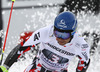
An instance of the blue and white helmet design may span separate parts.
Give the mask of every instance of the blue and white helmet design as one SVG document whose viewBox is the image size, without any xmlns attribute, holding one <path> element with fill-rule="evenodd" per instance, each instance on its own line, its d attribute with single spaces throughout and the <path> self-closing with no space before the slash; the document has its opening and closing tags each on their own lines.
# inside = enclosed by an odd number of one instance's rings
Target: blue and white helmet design
<svg viewBox="0 0 100 72">
<path fill-rule="evenodd" d="M 74 34 L 76 31 L 77 25 L 77 21 L 74 14 L 70 12 L 63 12 L 59 14 L 55 19 L 54 23 L 54 27 L 60 30 L 69 31 L 71 31 L 71 35 L 75 35 Z"/>
</svg>

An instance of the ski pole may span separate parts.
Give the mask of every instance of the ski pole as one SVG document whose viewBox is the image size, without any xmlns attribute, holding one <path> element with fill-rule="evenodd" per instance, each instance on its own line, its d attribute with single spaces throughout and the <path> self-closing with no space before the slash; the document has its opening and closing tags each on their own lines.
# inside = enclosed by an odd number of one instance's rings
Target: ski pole
<svg viewBox="0 0 100 72">
<path fill-rule="evenodd" d="M 10 14 L 8 23 L 7 27 L 6 34 L 3 47 L 1 56 L 0 65 L 2 64 L 3 57 L 5 49 L 7 39 L 9 27 L 10 26 L 10 22 L 12 13 L 13 7 L 15 0 L 12 0 L 12 4 Z"/>
</svg>

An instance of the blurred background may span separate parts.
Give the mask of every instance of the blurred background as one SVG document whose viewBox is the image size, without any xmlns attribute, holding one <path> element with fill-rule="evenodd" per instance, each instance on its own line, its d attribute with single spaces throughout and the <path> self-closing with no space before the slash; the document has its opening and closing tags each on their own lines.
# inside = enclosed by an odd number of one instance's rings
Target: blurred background
<svg viewBox="0 0 100 72">
<path fill-rule="evenodd" d="M 11 21 L 9 30 L 8 35 L 7 41 L 6 48 L 4 56 L 4 61 L 10 51 L 19 43 L 19 38 L 20 40 L 21 35 L 25 35 L 23 33 L 27 32 L 31 32 L 48 25 L 51 24 L 55 23 L 54 22 L 55 17 L 60 13 L 64 11 L 69 11 L 73 12 L 76 16 L 78 21 L 78 28 L 77 32 L 79 32 L 85 39 L 89 44 L 91 47 L 90 53 L 91 57 L 91 63 L 87 71 L 88 72 L 100 72 L 100 52 L 100 16 L 100 0 L 16 0 L 14 4 L 14 8 L 13 9 Z M 4 42 L 4 38 L 6 33 L 6 30 L 9 18 L 10 11 L 12 2 L 10 1 L 12 0 L 0 0 L 0 50 L 2 47 Z M 18 62 L 13 65 L 9 71 L 10 72 L 23 72 L 25 68 L 29 65 L 34 57 L 36 51 L 34 50 L 28 52 L 21 57 Z M 77 65 L 77 58 L 73 59 L 69 66 L 69 72 L 75 72 L 75 69 Z M 26 58 L 27 56 L 27 60 Z"/>
</svg>

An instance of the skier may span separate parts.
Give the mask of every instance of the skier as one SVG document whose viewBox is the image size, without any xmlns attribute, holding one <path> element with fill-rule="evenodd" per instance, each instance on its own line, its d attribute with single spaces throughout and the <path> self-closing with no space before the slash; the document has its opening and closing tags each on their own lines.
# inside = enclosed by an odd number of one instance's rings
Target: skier
<svg viewBox="0 0 100 72">
<path fill-rule="evenodd" d="M 69 63 L 76 55 L 79 59 L 79 61 L 76 70 L 76 72 L 86 72 L 87 69 L 89 65 L 90 61 L 89 53 L 90 49 L 89 45 L 87 43 L 84 39 L 85 38 L 81 37 L 77 32 L 76 34 L 77 26 L 77 20 L 74 14 L 70 12 L 62 12 L 55 18 L 54 25 L 50 25 L 46 27 L 40 29 L 36 31 L 28 38 L 27 38 L 13 49 L 8 56 L 3 65 L 4 66 L 0 66 L 0 72 L 8 72 L 9 69 L 14 62 L 16 62 L 19 57 L 24 53 L 32 48 L 34 48 L 38 43 L 39 45 L 39 50 L 32 63 L 32 64 L 27 67 L 24 72 L 68 72 L 67 68 L 68 68 Z"/>
</svg>

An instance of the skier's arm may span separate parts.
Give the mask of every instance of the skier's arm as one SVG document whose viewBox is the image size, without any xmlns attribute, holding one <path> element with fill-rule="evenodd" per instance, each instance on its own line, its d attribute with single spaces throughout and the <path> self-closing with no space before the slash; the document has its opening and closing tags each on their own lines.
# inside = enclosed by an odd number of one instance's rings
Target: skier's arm
<svg viewBox="0 0 100 72">
<path fill-rule="evenodd" d="M 35 31 L 37 32 L 34 32 L 30 38 L 26 39 L 18 45 L 10 52 L 5 61 L 3 66 L 7 68 L 7 70 L 10 68 L 13 63 L 17 61 L 20 56 L 24 53 L 28 51 L 32 48 L 34 48 L 36 44 L 40 42 L 40 38 L 39 31 Z"/>
<path fill-rule="evenodd" d="M 89 65 L 90 61 L 89 55 L 90 47 L 89 48 L 88 44 L 82 44 L 81 47 L 81 51 L 79 56 L 78 54 L 79 61 L 77 67 L 76 72 L 86 72 L 87 69 Z"/>
<path fill-rule="evenodd" d="M 83 60 L 82 59 L 82 58 L 78 56 L 80 60 L 79 61 L 77 67 L 76 72 L 86 72 L 87 69 L 90 63 L 90 59 L 87 61 L 89 62 L 87 62 Z"/>
<path fill-rule="evenodd" d="M 24 47 L 20 45 L 22 44 L 17 45 L 11 52 L 10 52 L 5 61 L 3 66 L 0 66 L 0 72 L 8 72 L 9 69 L 13 63 L 17 61 L 17 60 L 21 55 L 22 54 L 27 51 L 31 49 L 29 48 L 32 46 L 26 46 Z"/>
<path fill-rule="evenodd" d="M 4 65 L 8 70 L 14 62 L 17 62 L 17 60 L 21 55 L 27 51 L 29 51 L 31 49 L 29 48 L 33 46 L 26 46 L 24 47 L 20 45 L 22 44 L 20 44 L 16 46 L 9 54 L 6 59 L 4 63 Z"/>
<path fill-rule="evenodd" d="M 31 49 L 29 48 L 32 46 L 26 46 L 24 47 L 20 45 L 22 44 L 17 45 L 11 52 L 10 52 L 5 61 L 3 66 L 0 66 L 0 72 L 6 72 L 4 71 L 8 72 L 9 69 L 13 63 L 17 61 L 17 60 L 21 55 L 22 54 L 27 51 Z"/>
</svg>

